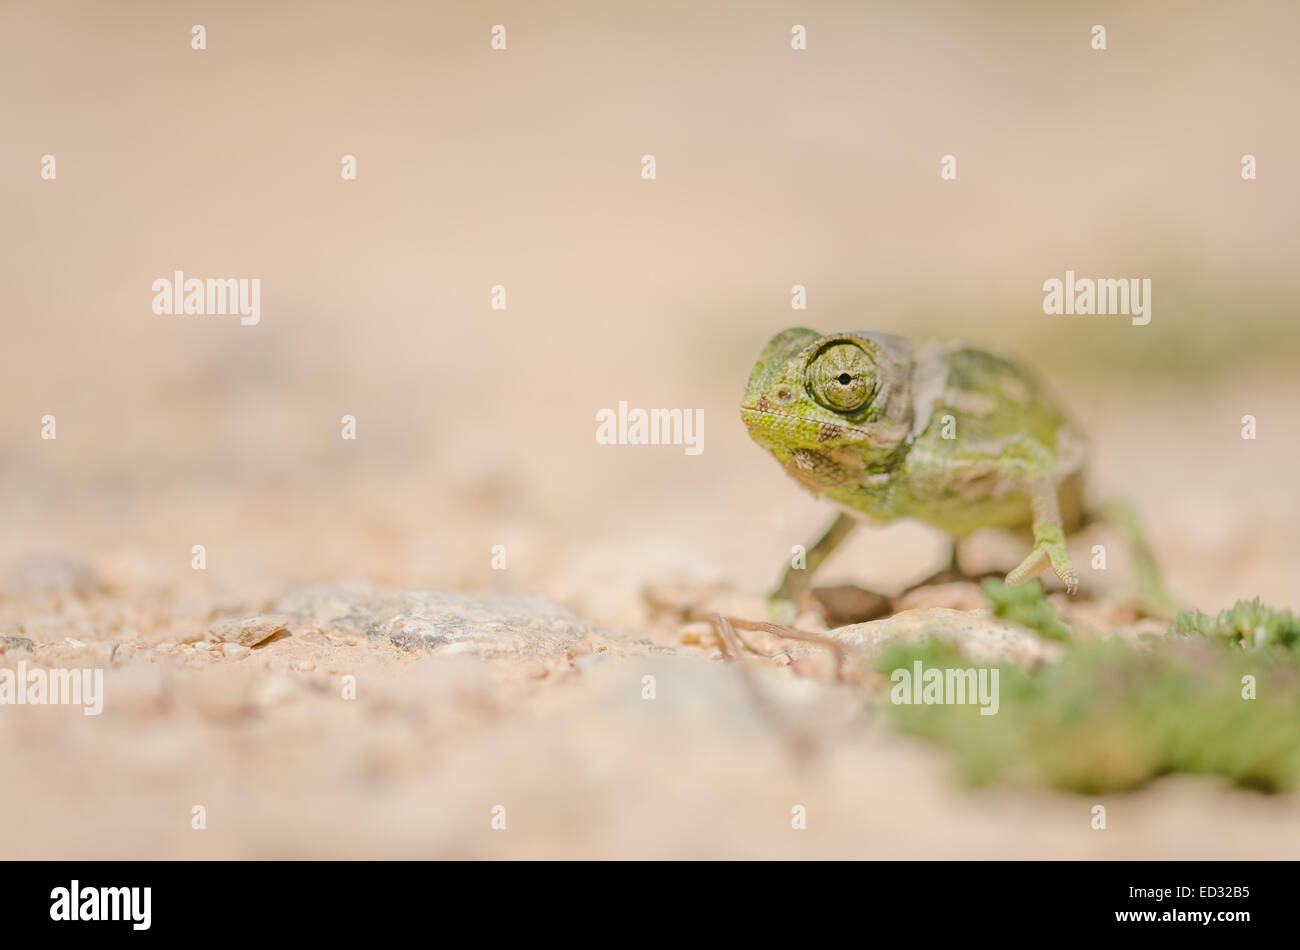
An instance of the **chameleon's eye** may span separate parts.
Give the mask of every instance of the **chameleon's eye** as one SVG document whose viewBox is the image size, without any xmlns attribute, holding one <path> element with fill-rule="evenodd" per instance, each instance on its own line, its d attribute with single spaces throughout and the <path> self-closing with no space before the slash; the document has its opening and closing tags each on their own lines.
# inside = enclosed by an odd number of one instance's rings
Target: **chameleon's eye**
<svg viewBox="0 0 1300 950">
<path fill-rule="evenodd" d="M 875 390 L 876 380 L 874 363 L 865 351 L 851 343 L 835 343 L 821 351 L 814 359 L 808 368 L 808 379 L 811 391 L 820 404 L 837 412 L 854 412 L 868 403 Z"/>
</svg>

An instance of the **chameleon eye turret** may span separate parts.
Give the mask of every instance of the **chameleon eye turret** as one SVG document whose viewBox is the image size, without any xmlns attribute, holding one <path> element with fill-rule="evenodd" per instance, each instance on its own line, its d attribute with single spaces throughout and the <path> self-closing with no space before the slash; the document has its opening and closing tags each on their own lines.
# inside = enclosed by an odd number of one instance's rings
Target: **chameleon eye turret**
<svg viewBox="0 0 1300 950">
<path fill-rule="evenodd" d="M 870 401 L 876 386 L 875 366 L 869 356 L 856 344 L 841 342 L 831 344 L 816 355 L 809 365 L 807 377 L 808 386 L 817 402 L 829 409 L 843 413 L 857 412 Z"/>
</svg>

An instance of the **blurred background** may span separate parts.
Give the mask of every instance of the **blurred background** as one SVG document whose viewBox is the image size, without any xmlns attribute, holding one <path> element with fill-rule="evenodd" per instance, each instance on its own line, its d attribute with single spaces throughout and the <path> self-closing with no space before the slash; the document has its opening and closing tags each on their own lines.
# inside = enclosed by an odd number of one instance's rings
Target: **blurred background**
<svg viewBox="0 0 1300 950">
<path fill-rule="evenodd" d="M 1297 102 L 1299 6 L 1280 1 L 1232 3 L 546 3 L 130 3 L 0 3 L 0 78 L 7 92 L 0 170 L 0 273 L 6 291 L 0 413 L 0 563 L 50 551 L 87 559 L 118 598 L 273 597 L 294 583 L 358 577 L 393 586 L 543 592 L 600 624 L 636 631 L 643 584 L 670 577 L 719 579 L 758 593 L 828 514 L 747 439 L 736 406 L 761 345 L 786 325 L 964 337 L 1023 359 L 1047 377 L 1094 442 L 1093 493 L 1136 502 L 1174 594 L 1210 612 L 1256 594 L 1283 607 L 1300 602 L 1300 504 L 1294 488 L 1300 433 Z M 906 523 L 866 532 L 827 570 L 866 584 L 895 589 L 938 565 L 944 539 Z M 261 325 L 244 328 L 235 317 L 155 316 L 151 283 L 180 269 L 188 276 L 261 278 Z M 1153 318 L 1044 316 L 1042 283 L 1070 269 L 1080 276 L 1151 278 Z M 704 409 L 704 452 L 595 444 L 595 413 L 618 405 Z M 190 570 L 192 545 L 207 546 L 207 572 Z M 494 544 L 507 546 L 509 570 L 490 570 Z M 1241 180 L 1242 155 L 1257 156 L 1258 181 Z M 808 310 L 791 310 L 791 285 L 806 285 Z M 340 157 L 356 155 L 357 181 L 340 179 Z M 39 438 L 44 414 L 57 416 L 57 441 Z M 508 49 L 490 49 L 492 25 L 506 25 Z M 1258 418 L 1258 440 L 1239 437 L 1244 414 Z M 806 26 L 808 50 L 791 50 L 792 25 Z M 944 154 L 957 156 L 957 181 L 939 177 Z M 357 417 L 357 440 L 340 439 L 342 415 Z M 191 25 L 205 26 L 207 50 L 191 50 Z M 1106 26 L 1107 50 L 1091 49 L 1092 25 Z M 642 155 L 656 156 L 657 180 L 641 179 Z M 57 180 L 41 180 L 44 154 L 57 157 Z M 496 284 L 507 287 L 507 310 L 490 308 Z"/>
</svg>

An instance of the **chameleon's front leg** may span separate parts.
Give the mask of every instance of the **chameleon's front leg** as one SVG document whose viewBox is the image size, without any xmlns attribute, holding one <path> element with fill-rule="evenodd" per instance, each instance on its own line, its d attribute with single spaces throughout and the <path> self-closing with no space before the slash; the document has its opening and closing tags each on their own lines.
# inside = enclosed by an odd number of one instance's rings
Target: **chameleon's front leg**
<svg viewBox="0 0 1300 950">
<path fill-rule="evenodd" d="M 1069 594 L 1073 595 L 1078 590 L 1078 575 L 1067 550 L 1064 530 L 1061 517 L 1052 457 L 1045 449 L 1035 443 L 1026 454 L 1032 511 L 1034 547 L 1030 553 L 1006 578 L 1006 583 L 1013 585 L 1023 583 L 1041 572 L 1049 565 L 1065 585 Z"/>
<path fill-rule="evenodd" d="M 813 574 L 849 535 L 857 525 L 857 520 L 842 511 L 818 540 L 807 548 L 804 568 L 800 569 L 790 565 L 785 571 L 779 588 L 771 596 L 771 600 L 786 600 L 797 604 L 811 590 Z"/>
</svg>

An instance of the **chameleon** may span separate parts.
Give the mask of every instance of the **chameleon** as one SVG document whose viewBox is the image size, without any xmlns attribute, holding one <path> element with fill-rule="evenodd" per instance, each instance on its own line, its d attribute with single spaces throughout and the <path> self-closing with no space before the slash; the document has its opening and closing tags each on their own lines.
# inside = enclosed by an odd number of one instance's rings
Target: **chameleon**
<svg viewBox="0 0 1300 950">
<path fill-rule="evenodd" d="M 902 336 L 872 331 L 825 333 L 794 327 L 776 335 L 762 350 L 745 387 L 740 415 L 753 441 L 768 451 L 800 486 L 836 505 L 841 511 L 823 535 L 807 548 L 803 566 L 789 566 L 773 599 L 796 601 L 809 590 L 814 572 L 863 520 L 915 519 L 941 529 L 954 539 L 953 564 L 957 540 L 980 528 L 1030 529 L 1033 548 L 1006 577 L 1007 584 L 1020 584 L 1050 568 L 1073 595 L 1080 580 L 1066 547 L 1066 535 L 1084 524 L 1083 486 L 1088 443 L 1061 405 L 1032 372 L 1009 359 L 959 341 L 932 341 L 917 350 Z"/>
</svg>

